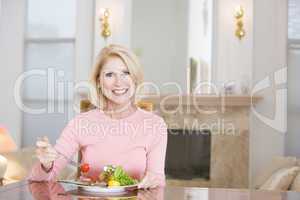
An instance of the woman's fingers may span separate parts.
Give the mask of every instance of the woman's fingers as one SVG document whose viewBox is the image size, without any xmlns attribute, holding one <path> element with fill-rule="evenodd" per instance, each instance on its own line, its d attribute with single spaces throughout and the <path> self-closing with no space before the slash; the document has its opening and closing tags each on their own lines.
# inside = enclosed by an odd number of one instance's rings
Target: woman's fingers
<svg viewBox="0 0 300 200">
<path fill-rule="evenodd" d="M 53 154 L 58 155 L 57 151 L 52 147 L 48 148 L 47 148 L 46 152 L 49 154 Z"/>
<path fill-rule="evenodd" d="M 48 143 L 49 143 L 49 140 L 47 136 L 43 136 L 42 139 L 44 141 Z"/>
<path fill-rule="evenodd" d="M 46 148 L 51 146 L 50 142 L 49 144 L 49 139 L 48 138 L 44 136 L 45 137 L 39 138 L 37 139 L 36 146 L 42 148 Z"/>
<path fill-rule="evenodd" d="M 36 142 L 36 146 L 40 148 L 47 148 L 52 145 L 48 144 L 50 143 L 41 140 L 39 140 Z"/>
<path fill-rule="evenodd" d="M 158 182 L 157 178 L 155 176 L 148 174 L 147 174 L 142 181 L 138 186 L 138 188 L 144 189 L 148 189 L 157 187 L 159 185 Z"/>
<path fill-rule="evenodd" d="M 42 157 L 39 158 L 40 163 L 41 163 L 46 166 L 47 166 L 54 161 L 52 158 Z"/>
<path fill-rule="evenodd" d="M 48 138 L 45 136 L 41 137 L 43 138 L 37 138 L 36 146 L 39 147 L 43 148 L 47 148 L 47 147 L 51 146 L 51 145 Z"/>
<path fill-rule="evenodd" d="M 148 182 L 147 177 L 144 177 L 140 183 L 138 184 L 138 188 L 141 189 L 145 189 L 147 184 L 147 180 Z"/>
<path fill-rule="evenodd" d="M 37 151 L 37 158 L 38 156 L 39 160 L 42 160 L 53 161 L 57 159 L 57 155 L 55 154 L 48 153 L 44 153 L 39 151 Z"/>
<path fill-rule="evenodd" d="M 51 154 L 58 155 L 58 154 L 54 148 L 52 147 L 45 148 L 37 147 L 36 150 L 37 153 L 44 154 Z"/>
<path fill-rule="evenodd" d="M 37 148 L 36 149 L 36 154 L 41 163 L 46 165 L 52 162 L 58 158 L 58 155 L 56 151 L 49 142 L 48 138 L 46 137 L 42 137 L 44 138 L 38 138 L 37 142 L 36 143 Z"/>
<path fill-rule="evenodd" d="M 137 198 L 139 200 L 158 200 L 158 190 L 154 189 L 152 190 L 142 190 L 138 191 Z M 161 197 L 160 199 L 162 199 Z"/>
<path fill-rule="evenodd" d="M 154 188 L 158 187 L 159 184 L 158 183 L 154 183 L 148 187 L 151 189 L 155 189 Z"/>
</svg>

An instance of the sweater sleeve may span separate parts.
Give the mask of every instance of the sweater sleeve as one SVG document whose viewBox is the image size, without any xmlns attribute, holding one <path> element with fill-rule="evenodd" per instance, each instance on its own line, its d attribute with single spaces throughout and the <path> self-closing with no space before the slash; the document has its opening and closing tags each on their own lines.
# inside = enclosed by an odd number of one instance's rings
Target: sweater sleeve
<svg viewBox="0 0 300 200">
<path fill-rule="evenodd" d="M 154 125 L 152 136 L 152 141 L 148 149 L 147 154 L 147 168 L 146 173 L 149 172 L 157 175 L 157 179 L 159 180 L 160 186 L 165 186 L 165 162 L 167 143 L 167 126 L 164 121 L 164 120 L 160 118 L 160 120 L 156 123 Z"/>
<path fill-rule="evenodd" d="M 59 156 L 59 158 L 54 161 L 51 171 L 47 172 L 43 170 L 40 162 L 37 162 L 33 167 L 29 175 L 28 179 L 34 181 L 50 181 L 55 179 L 59 173 L 67 164 L 69 159 L 72 159 L 73 155 L 79 151 L 79 145 L 80 147 L 78 135 L 76 131 L 76 126 L 77 120 L 72 119 L 68 124 L 63 130 L 61 135 L 57 141 L 54 147 L 56 151 L 66 156 Z"/>
<path fill-rule="evenodd" d="M 71 194 L 66 195 L 62 196 L 59 197 L 58 194 L 60 193 L 64 193 L 66 192 L 63 186 L 60 184 L 56 182 L 43 182 L 39 183 L 31 182 L 30 184 L 29 182 L 28 188 L 31 194 L 35 200 L 43 200 L 47 199 L 60 200 L 71 200 L 72 198 Z"/>
</svg>

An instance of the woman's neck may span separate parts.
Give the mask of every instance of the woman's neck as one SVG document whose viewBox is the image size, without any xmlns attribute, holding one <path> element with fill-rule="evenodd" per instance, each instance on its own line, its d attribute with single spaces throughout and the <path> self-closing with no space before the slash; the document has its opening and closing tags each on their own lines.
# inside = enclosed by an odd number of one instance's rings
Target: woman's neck
<svg viewBox="0 0 300 200">
<path fill-rule="evenodd" d="M 137 110 L 137 107 L 132 103 L 131 102 L 125 105 L 117 105 L 110 102 L 109 102 L 104 110 L 104 113 L 110 117 L 110 118 L 117 119 L 125 118 L 129 116 Z"/>
</svg>

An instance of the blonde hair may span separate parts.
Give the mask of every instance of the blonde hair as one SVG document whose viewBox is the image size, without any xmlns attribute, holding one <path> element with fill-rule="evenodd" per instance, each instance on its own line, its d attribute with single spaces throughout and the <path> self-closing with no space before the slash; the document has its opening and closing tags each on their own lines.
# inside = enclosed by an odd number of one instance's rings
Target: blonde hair
<svg viewBox="0 0 300 200">
<path fill-rule="evenodd" d="M 110 44 L 112 45 L 107 46 L 102 49 L 97 57 L 97 60 L 93 68 L 90 79 L 90 83 L 92 84 L 92 91 L 90 100 L 93 105 L 101 109 L 105 108 L 107 101 L 106 97 L 104 95 L 101 90 L 100 85 L 100 74 L 103 66 L 107 61 L 110 57 L 116 56 L 118 57 L 124 62 L 128 69 L 130 73 L 130 75 L 134 82 L 136 87 L 136 89 L 142 84 L 143 80 L 143 72 L 137 56 L 127 48 L 120 45 Z"/>
</svg>

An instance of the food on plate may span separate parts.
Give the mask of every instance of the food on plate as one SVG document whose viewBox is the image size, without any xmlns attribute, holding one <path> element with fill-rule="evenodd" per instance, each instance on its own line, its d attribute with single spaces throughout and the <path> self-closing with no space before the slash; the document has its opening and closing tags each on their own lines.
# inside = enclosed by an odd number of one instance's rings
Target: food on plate
<svg viewBox="0 0 300 200">
<path fill-rule="evenodd" d="M 120 183 L 117 181 L 113 180 L 109 180 L 107 184 L 109 187 L 114 186 L 120 186 Z"/>
<path fill-rule="evenodd" d="M 79 180 L 82 182 L 92 185 L 92 184 L 96 184 L 98 182 L 98 178 L 96 177 L 84 175 L 80 175 Z"/>
<path fill-rule="evenodd" d="M 137 180 L 131 177 L 125 171 L 121 166 L 117 166 L 109 165 L 105 166 L 103 170 L 100 174 L 99 177 L 95 177 L 89 176 L 90 166 L 86 163 L 82 163 L 84 164 L 80 165 L 80 170 L 81 174 L 79 178 L 80 181 L 85 183 L 89 185 L 99 185 L 111 187 L 118 186 L 125 186 L 137 184 L 138 182 Z"/>
<path fill-rule="evenodd" d="M 90 183 L 92 182 L 92 179 L 90 177 L 84 176 L 81 175 L 79 178 L 80 181 Z"/>
<path fill-rule="evenodd" d="M 90 184 L 94 183 L 98 180 L 90 176 L 88 176 L 88 173 L 90 169 L 90 167 L 88 163 L 84 163 L 80 165 L 80 174 L 81 174 L 79 178 L 79 180 L 85 183 Z"/>
<path fill-rule="evenodd" d="M 134 179 L 127 174 L 123 169 L 121 166 L 113 167 L 115 166 L 109 165 L 105 167 L 103 172 L 99 175 L 99 180 L 103 182 L 106 182 L 108 187 L 119 186 L 124 186 L 137 184 L 139 182 L 135 179 Z"/>
<path fill-rule="evenodd" d="M 80 171 L 84 173 L 87 173 L 88 172 L 90 168 L 89 164 L 85 163 L 80 166 Z"/>
</svg>

